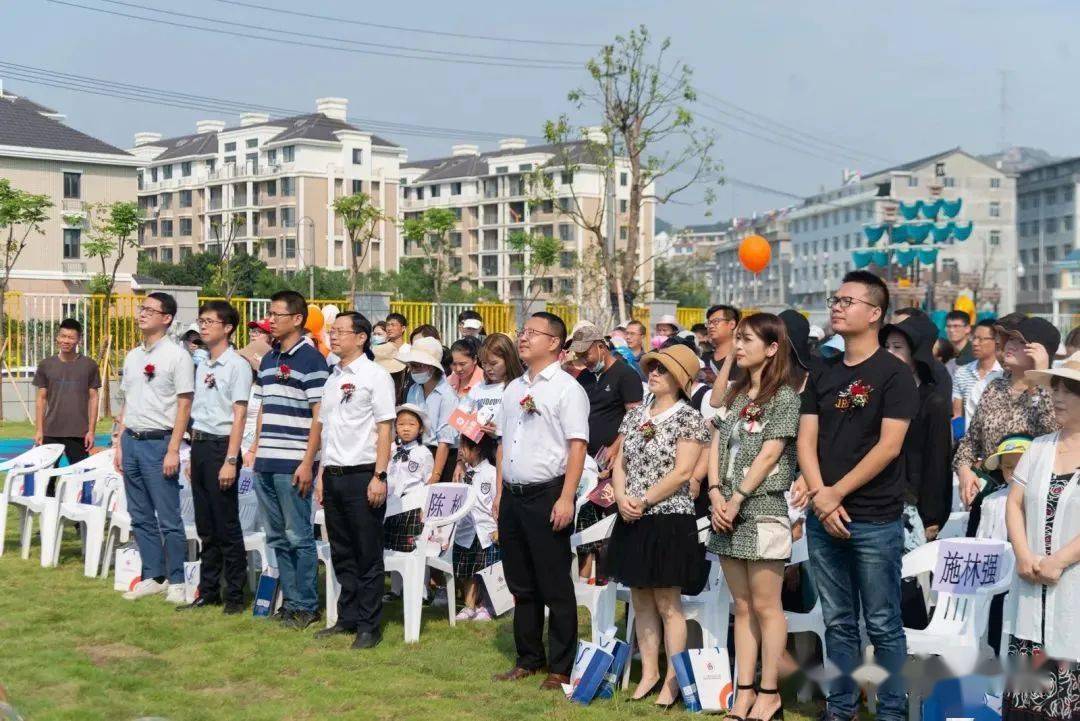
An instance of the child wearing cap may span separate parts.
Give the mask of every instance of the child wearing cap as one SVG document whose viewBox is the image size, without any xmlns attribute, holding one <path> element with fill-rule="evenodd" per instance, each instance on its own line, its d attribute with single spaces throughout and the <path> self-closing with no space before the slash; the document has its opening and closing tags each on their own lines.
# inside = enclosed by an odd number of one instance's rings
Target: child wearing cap
<svg viewBox="0 0 1080 721">
<path fill-rule="evenodd" d="M 1005 437 L 999 444 L 995 452 L 983 461 L 982 470 L 988 473 L 1000 472 L 1004 485 L 983 496 L 980 504 L 978 498 L 973 505 L 973 512 L 979 503 L 979 515 L 974 537 L 1008 542 L 1008 534 L 1006 526 L 1006 501 L 1016 466 L 1023 454 L 1031 445 L 1031 436 L 1018 434 Z M 992 488 L 994 483 L 987 486 Z"/>
<path fill-rule="evenodd" d="M 421 491 L 430 477 L 434 464 L 434 458 L 430 450 L 419 441 L 426 421 L 424 411 L 414 405 L 406 404 L 398 407 L 395 425 L 396 436 L 391 451 L 391 460 L 387 471 L 388 495 L 400 498 L 409 493 Z M 384 549 L 409 552 L 415 549 L 415 538 L 422 534 L 421 509 L 415 509 L 386 517 L 384 524 Z"/>
<path fill-rule="evenodd" d="M 455 576 L 464 587 L 464 607 L 457 616 L 457 620 L 489 621 L 492 617 L 486 607 L 481 604 L 479 586 L 475 574 L 502 559 L 498 543 L 497 523 L 494 514 L 494 503 L 497 495 L 496 472 L 495 466 L 497 442 L 493 436 L 483 434 L 478 443 L 463 434 L 460 438 L 459 457 L 465 467 L 462 482 L 472 485 L 476 492 L 476 502 L 468 514 L 459 522 L 455 535 Z"/>
</svg>

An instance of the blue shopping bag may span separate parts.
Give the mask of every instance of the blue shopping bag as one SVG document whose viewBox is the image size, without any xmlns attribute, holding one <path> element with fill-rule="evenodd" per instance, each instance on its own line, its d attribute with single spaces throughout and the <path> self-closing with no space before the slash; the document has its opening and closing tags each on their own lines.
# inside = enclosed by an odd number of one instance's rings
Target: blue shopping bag
<svg viewBox="0 0 1080 721">
<path fill-rule="evenodd" d="M 702 709 L 698 693 L 689 652 L 684 651 L 669 659 L 673 666 L 684 704 L 686 710 L 693 712 L 701 712 Z"/>
<path fill-rule="evenodd" d="M 601 645 L 602 650 L 610 654 L 613 659 L 611 664 L 604 676 L 604 681 L 597 692 L 596 698 L 608 699 L 614 696 L 621 677 L 630 658 L 630 646 L 625 642 L 614 638 Z"/>
<path fill-rule="evenodd" d="M 596 644 L 589 642 L 580 642 L 571 677 L 570 689 L 567 696 L 571 701 L 587 706 L 596 696 L 598 691 L 605 680 L 605 675 L 611 666 L 614 657 Z"/>
<path fill-rule="evenodd" d="M 253 607 L 253 617 L 268 617 L 272 614 L 279 586 L 279 579 L 277 569 L 272 567 L 266 567 L 260 576 Z"/>
</svg>

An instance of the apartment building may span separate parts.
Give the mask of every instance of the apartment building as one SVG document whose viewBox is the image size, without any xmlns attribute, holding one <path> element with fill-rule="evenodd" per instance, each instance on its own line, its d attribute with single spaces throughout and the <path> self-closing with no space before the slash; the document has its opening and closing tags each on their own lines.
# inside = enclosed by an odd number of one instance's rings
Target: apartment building
<svg viewBox="0 0 1080 721">
<path fill-rule="evenodd" d="M 937 305 L 950 302 L 949 295 L 965 289 L 977 292 L 979 308 L 1009 313 L 1015 306 L 1017 293 L 1016 214 L 1016 177 L 960 149 L 956 148 L 866 175 L 850 174 L 840 187 L 811 196 L 788 214 L 792 253 L 791 302 L 812 311 L 823 307 L 825 297 L 836 288 L 844 274 L 853 268 L 852 250 L 868 247 L 862 226 L 881 223 L 896 213 L 898 200 L 906 203 L 938 197 L 948 200 L 964 199 L 956 222 L 963 225 L 972 220 L 975 228 L 967 241 L 938 245 Z M 932 273 L 924 268 L 920 282 L 927 283 Z M 885 269 L 873 265 L 871 269 L 884 273 Z"/>
<path fill-rule="evenodd" d="M 604 169 L 586 162 L 585 140 L 564 145 L 528 145 L 524 139 L 510 138 L 500 141 L 497 150 L 481 153 L 477 145 L 454 145 L 450 156 L 404 163 L 401 167 L 403 218 L 419 217 L 428 207 L 450 208 L 460 221 L 451 236 L 450 270 L 469 289 L 485 288 L 504 300 L 534 296 L 550 299 L 581 300 L 587 286 L 576 259 L 589 257 L 599 239 L 576 224 L 565 211 L 576 206 L 591 218 L 602 209 L 608 189 Z M 517 230 L 558 238 L 565 243 L 558 268 L 546 278 L 526 278 L 527 256 L 508 246 L 507 238 Z M 651 297 L 654 261 L 653 250 L 655 201 L 647 196 L 642 202 L 639 243 L 641 300 Z M 618 159 L 615 170 L 615 247 L 622 250 L 627 246 L 630 190 L 628 160 Z M 527 175 L 543 167 L 552 181 L 557 197 L 539 204 L 530 203 Z M 422 250 L 405 243 L 404 256 L 419 256 Z M 566 157 L 574 159 L 572 172 L 558 165 Z"/>
<path fill-rule="evenodd" d="M 8 179 L 18 190 L 49 196 L 53 203 L 40 236 L 34 234 L 13 269 L 10 289 L 43 293 L 85 293 L 87 282 L 99 268 L 97 261 L 88 261 L 83 250 L 89 226 L 89 208 L 93 204 L 135 200 L 138 159 L 124 151 L 66 125 L 64 115 L 4 89 L 0 82 L 0 177 Z M 130 289 L 136 262 L 135 254 L 131 253 L 120 266 L 117 278 L 119 291 L 125 292 Z"/>
<path fill-rule="evenodd" d="M 790 233 L 787 215 L 790 209 L 780 209 L 749 218 L 738 218 L 713 224 L 688 226 L 679 233 L 680 241 L 695 248 L 694 265 L 703 275 L 712 300 L 742 308 L 757 308 L 772 311 L 787 307 L 792 274 Z M 746 270 L 739 260 L 738 251 L 743 240 L 750 235 L 760 235 L 768 241 L 772 252 L 770 263 L 764 271 L 755 275 Z"/>
<path fill-rule="evenodd" d="M 1017 179 L 1017 230 L 1019 285 L 1017 309 L 1029 313 L 1056 313 L 1063 300 L 1070 300 L 1065 305 L 1075 309 L 1076 288 L 1080 287 L 1080 282 L 1074 283 L 1073 269 L 1080 270 L 1074 251 L 1078 248 L 1077 209 L 1077 185 L 1080 180 L 1080 158 L 1069 158 L 1023 171 Z"/>
<path fill-rule="evenodd" d="M 273 271 L 294 272 L 313 266 L 337 270 L 352 267 L 347 233 L 332 207 L 334 199 L 364 191 L 389 215 L 360 265 L 361 269 L 396 270 L 400 251 L 397 226 L 399 169 L 406 149 L 347 122 L 348 101 L 343 98 L 319 98 L 314 113 L 274 119 L 263 113 L 244 113 L 235 127 L 218 120 L 199 120 L 194 134 L 163 139 L 160 133 L 138 132 L 132 152 L 140 161 L 138 197 L 147 217 L 139 240 L 146 258 L 174 263 L 195 252 L 218 251 L 232 232 L 235 252 L 258 255 Z"/>
</svg>

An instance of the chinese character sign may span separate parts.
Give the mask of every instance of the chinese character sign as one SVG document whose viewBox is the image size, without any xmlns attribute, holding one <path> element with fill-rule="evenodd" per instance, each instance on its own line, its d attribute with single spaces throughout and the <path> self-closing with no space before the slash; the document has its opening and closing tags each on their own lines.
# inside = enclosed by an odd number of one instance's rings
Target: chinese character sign
<svg viewBox="0 0 1080 721">
<path fill-rule="evenodd" d="M 448 517 L 457 512 L 466 503 L 468 496 L 468 486 L 460 484 L 436 484 L 429 490 L 424 515 L 425 520 L 429 520 Z"/>
<path fill-rule="evenodd" d="M 932 587 L 934 591 L 966 595 L 973 595 L 981 588 L 995 584 L 1000 580 L 1001 562 L 1004 551 L 1004 544 L 997 542 L 977 543 L 943 540 L 939 546 Z"/>
</svg>

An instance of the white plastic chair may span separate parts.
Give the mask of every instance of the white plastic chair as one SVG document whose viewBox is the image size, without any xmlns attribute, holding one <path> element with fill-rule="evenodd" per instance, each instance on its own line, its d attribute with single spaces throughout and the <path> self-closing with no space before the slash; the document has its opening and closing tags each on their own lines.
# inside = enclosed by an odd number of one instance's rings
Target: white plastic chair
<svg viewBox="0 0 1080 721">
<path fill-rule="evenodd" d="M 49 524 L 56 519 L 52 509 L 56 504 L 55 497 L 47 496 L 47 480 L 37 480 L 37 473 L 52 468 L 64 451 L 63 444 L 45 444 L 31 449 L 0 464 L 0 471 L 6 471 L 2 495 L 0 493 L 0 556 L 3 552 L 8 508 L 9 503 L 17 506 L 20 513 L 22 559 L 28 558 L 33 525 L 33 515 L 45 513 L 41 522 Z M 25 495 L 26 476 L 36 476 L 31 495 Z M 47 530 L 50 538 L 53 529 L 51 524 Z M 43 560 L 52 557 L 43 555 Z"/>
<path fill-rule="evenodd" d="M 59 546 L 54 546 L 59 515 L 61 502 L 60 484 L 65 480 L 80 477 L 80 491 L 82 481 L 95 480 L 85 475 L 106 468 L 112 468 L 112 451 L 105 451 L 88 457 L 72 465 L 45 469 L 34 473 L 35 487 L 33 496 L 25 497 L 26 511 L 22 527 L 22 556 L 27 559 L 32 541 L 32 514 L 39 514 L 40 562 L 43 567 L 55 565 L 54 556 L 58 555 Z M 54 496 L 44 496 L 51 479 L 55 479 Z M 81 493 L 76 490 L 73 499 L 77 501 Z"/>
<path fill-rule="evenodd" d="M 249 557 L 248 564 L 250 588 L 255 589 L 260 575 L 267 567 L 276 565 L 272 550 L 267 546 L 266 535 L 259 513 L 258 500 L 254 492 L 240 494 L 238 498 L 240 523 L 242 528 L 244 548 Z M 252 563 L 250 557 L 258 556 L 258 563 Z"/>
<path fill-rule="evenodd" d="M 421 535 L 416 540 L 416 548 L 410 552 L 384 550 L 384 566 L 386 572 L 399 574 L 402 580 L 402 599 L 404 611 L 404 639 L 406 643 L 414 643 L 419 640 L 422 604 L 425 593 L 425 578 L 429 569 L 443 572 L 446 578 L 449 621 L 451 627 L 456 626 L 456 592 L 453 561 L 454 543 L 453 535 L 454 525 L 470 511 L 476 500 L 476 492 L 472 485 L 457 483 L 443 483 L 426 486 L 425 509 L 432 493 L 449 489 L 465 489 L 466 499 L 455 512 L 436 518 L 426 518 Z M 449 527 L 449 533 L 439 542 L 440 531 L 445 531 Z"/>
<path fill-rule="evenodd" d="M 952 511 L 946 522 L 941 528 L 936 540 L 942 540 L 965 537 L 970 514 L 968 511 Z"/>
<path fill-rule="evenodd" d="M 905 629 L 909 654 L 939 656 L 956 676 L 971 674 L 980 660 L 992 654 L 986 638 L 990 607 L 993 596 L 1008 590 L 1013 580 L 1015 557 L 1010 544 L 999 541 L 1000 553 L 996 582 L 980 587 L 975 594 L 965 595 L 942 591 L 936 592 L 937 602 L 929 625 L 923 630 Z M 911 551 L 903 557 L 902 576 L 906 578 L 934 571 L 942 541 L 934 541 Z M 949 542 L 985 548 L 989 542 L 984 540 L 956 538 Z"/>
<path fill-rule="evenodd" d="M 574 563 L 571 567 L 577 605 L 585 608 L 589 611 L 592 643 L 600 643 L 602 634 L 608 633 L 615 625 L 617 597 L 617 585 L 613 580 L 603 585 L 583 583 L 576 571 L 578 565 Z M 578 547 L 585 544 L 592 543 L 610 538 L 617 516 L 612 514 L 580 532 L 573 534 L 570 540 L 572 551 L 576 559 Z"/>
<path fill-rule="evenodd" d="M 108 504 L 117 487 L 122 485 L 123 479 L 112 466 L 113 451 L 107 450 L 88 459 L 100 458 L 98 464 L 79 473 L 66 474 L 59 477 L 56 488 L 56 495 L 59 501 L 54 536 L 50 541 L 52 552 L 49 565 L 58 565 L 64 526 L 66 521 L 79 525 L 82 530 L 84 562 L 84 576 L 95 577 L 100 567 L 103 548 Z M 83 498 L 83 484 L 88 481 L 93 483 L 90 498 Z M 43 538 L 43 553 L 46 543 Z"/>
<path fill-rule="evenodd" d="M 816 598 L 814 607 L 809 611 L 804 613 L 785 611 L 789 633 L 809 632 L 815 634 L 820 639 L 823 659 L 827 658 L 825 636 L 825 626 L 820 598 Z M 805 535 L 793 544 L 791 557 L 787 565 L 794 566 L 808 561 L 808 545 Z"/>
<path fill-rule="evenodd" d="M 105 549 L 103 553 L 101 577 L 108 578 L 116 545 L 126 543 L 130 540 L 132 527 L 131 517 L 126 505 L 126 493 L 124 483 L 119 483 L 115 488 L 107 504 L 108 516 Z"/>
</svg>

